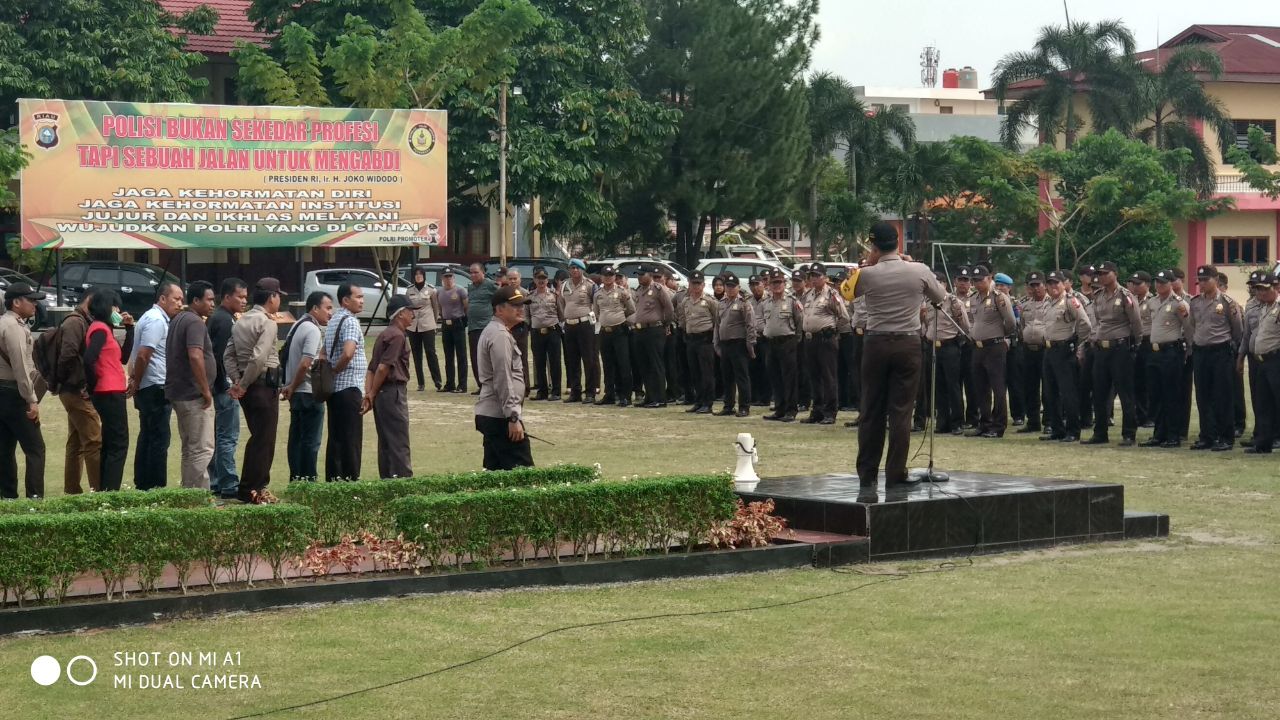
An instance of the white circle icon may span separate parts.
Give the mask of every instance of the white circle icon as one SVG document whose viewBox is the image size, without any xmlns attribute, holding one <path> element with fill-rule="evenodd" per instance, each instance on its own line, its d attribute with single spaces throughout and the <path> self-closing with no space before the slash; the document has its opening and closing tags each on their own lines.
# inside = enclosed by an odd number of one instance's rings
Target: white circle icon
<svg viewBox="0 0 1280 720">
<path fill-rule="evenodd" d="M 39 685 L 44 686 L 49 686 L 57 682 L 61 674 L 61 667 L 58 661 L 53 657 L 48 655 L 44 655 L 36 658 L 32 663 L 30 671 L 32 679 Z"/>
<path fill-rule="evenodd" d="M 82 655 L 74 656 L 67 664 L 66 671 L 68 681 L 78 686 L 84 686 L 90 684 L 95 680 L 98 673 L 98 668 L 95 661 L 90 657 Z M 72 676 L 71 670 L 73 665 L 81 660 L 86 661 L 93 670 L 87 680 L 81 681 Z"/>
</svg>

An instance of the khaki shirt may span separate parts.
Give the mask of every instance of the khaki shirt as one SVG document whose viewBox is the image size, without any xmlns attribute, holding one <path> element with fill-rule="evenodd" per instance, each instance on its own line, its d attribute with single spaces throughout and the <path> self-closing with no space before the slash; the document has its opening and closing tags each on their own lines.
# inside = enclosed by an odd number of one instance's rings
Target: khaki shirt
<svg viewBox="0 0 1280 720">
<path fill-rule="evenodd" d="M 1266 355 L 1280 350 L 1280 302 L 1267 305 L 1260 305 L 1259 322 L 1253 337 L 1253 347 L 1252 352 L 1257 355 Z"/>
<path fill-rule="evenodd" d="M 558 325 L 563 319 L 560 308 L 559 296 L 548 285 L 546 289 L 542 290 L 535 289 L 530 295 L 531 299 L 528 316 L 531 328 L 536 329 L 550 328 Z"/>
<path fill-rule="evenodd" d="M 522 416 L 526 382 L 523 372 L 523 357 L 515 338 L 502 322 L 495 317 L 483 329 L 477 343 L 476 364 L 477 375 L 481 384 L 480 394 L 476 402 L 474 412 L 479 416 L 507 419 Z"/>
<path fill-rule="evenodd" d="M 581 283 L 575 285 L 572 279 L 565 281 L 562 286 L 560 296 L 560 306 L 562 317 L 566 320 L 573 320 L 585 318 L 591 313 L 593 300 L 596 290 L 594 283 L 584 275 Z"/>
<path fill-rule="evenodd" d="M 1044 299 L 1038 300 L 1028 298 L 1020 306 L 1021 339 L 1025 344 L 1033 346 L 1043 346 L 1045 338 L 1045 328 L 1052 300 L 1046 295 Z"/>
<path fill-rule="evenodd" d="M 978 306 L 976 300 L 977 292 L 972 290 L 967 294 L 962 296 L 958 295 L 957 296 L 966 312 L 970 326 L 972 327 L 975 317 L 975 312 Z"/>
<path fill-rule="evenodd" d="M 0 380 L 8 381 L 16 383 L 19 394 L 28 405 L 38 403 L 44 389 L 43 380 L 37 376 L 32 356 L 34 342 L 27 324 L 15 312 L 7 311 L 0 318 Z"/>
<path fill-rule="evenodd" d="M 437 330 L 443 317 L 436 289 L 426 284 L 420 291 L 416 286 L 412 285 L 406 291 L 406 298 L 413 304 L 414 320 L 406 332 L 428 332 Z"/>
<path fill-rule="evenodd" d="M 1242 335 L 1242 326 L 1240 314 L 1234 299 L 1218 290 L 1212 297 L 1202 294 L 1193 297 L 1190 302 L 1190 311 L 1193 329 L 1193 345 L 1198 346 L 1207 346 L 1230 342 L 1240 342 Z"/>
<path fill-rule="evenodd" d="M 1246 302 L 1242 317 L 1242 339 L 1237 353 L 1241 358 L 1253 352 L 1253 338 L 1264 308 L 1262 304 L 1256 297 L 1252 297 Z"/>
<path fill-rule="evenodd" d="M 990 341 L 1013 334 L 1017 327 L 1012 308 L 1012 300 L 1002 293 L 994 290 L 985 296 L 980 292 L 974 296 L 973 301 L 975 308 L 972 335 L 975 341 Z"/>
<path fill-rule="evenodd" d="M 941 302 L 947 295 L 928 266 L 921 263 L 904 261 L 898 253 L 889 253 L 881 256 L 875 265 L 859 269 L 854 291 L 856 297 L 865 297 L 865 327 L 867 331 L 919 333 L 921 321 L 919 307 L 923 299 Z"/>
<path fill-rule="evenodd" d="M 957 338 L 960 334 L 956 324 L 968 334 L 970 327 L 968 316 L 963 304 L 954 294 L 948 294 L 941 304 L 945 316 L 939 318 L 938 311 L 930 302 L 923 302 L 924 317 L 922 324 L 925 338 L 934 342 L 942 342 Z M 955 321 L 947 320 L 946 316 Z"/>
<path fill-rule="evenodd" d="M 1114 340 L 1130 338 L 1140 339 L 1142 335 L 1142 326 L 1136 303 L 1131 292 L 1123 287 L 1118 286 L 1113 293 L 1101 288 L 1093 293 L 1094 316 L 1097 324 L 1094 340 Z"/>
<path fill-rule="evenodd" d="M 673 322 L 675 317 L 671 290 L 655 282 L 651 282 L 648 287 L 639 287 L 634 292 L 636 310 L 633 319 L 633 323 L 649 325 L 657 323 L 662 324 Z"/>
<path fill-rule="evenodd" d="M 698 298 L 686 297 L 680 308 L 679 312 L 686 334 L 700 334 L 708 332 L 714 332 L 719 323 L 720 311 L 720 301 L 704 296 Z"/>
<path fill-rule="evenodd" d="M 1163 300 L 1157 295 L 1149 298 L 1144 304 L 1150 312 L 1152 318 L 1151 342 L 1155 344 L 1164 344 L 1183 341 L 1192 336 L 1193 331 L 1188 304 L 1184 299 L 1171 292 L 1169 297 Z"/>
<path fill-rule="evenodd" d="M 1045 315 L 1044 338 L 1047 343 L 1065 343 L 1074 339 L 1082 339 L 1088 337 L 1090 329 L 1090 321 L 1082 303 L 1075 296 L 1065 294 L 1056 300 L 1050 297 L 1046 298 L 1047 307 Z"/>
<path fill-rule="evenodd" d="M 806 291 L 803 297 L 802 304 L 804 309 L 803 328 L 806 333 L 815 333 L 828 330 L 837 330 L 839 319 L 847 314 L 847 308 L 836 290 L 828 285 L 815 291 L 811 289 Z"/>
<path fill-rule="evenodd" d="M 745 340 L 749 343 L 754 343 L 756 338 L 754 308 L 749 300 L 740 295 L 732 301 L 727 297 L 720 302 L 719 318 L 715 327 L 714 340 L 717 344 L 724 341 Z"/>
<path fill-rule="evenodd" d="M 229 381 L 246 389 L 263 376 L 264 371 L 279 367 L 279 358 L 276 349 L 278 330 L 276 321 L 267 315 L 261 306 L 255 306 L 243 315 L 233 328 L 232 335 L 224 354 L 224 361 Z"/>
<path fill-rule="evenodd" d="M 612 288 L 601 287 L 596 293 L 593 302 L 593 308 L 596 313 L 600 327 L 612 327 L 627 322 L 627 318 L 635 313 L 635 303 L 630 289 L 616 285 Z"/>
<path fill-rule="evenodd" d="M 803 307 L 793 296 L 785 295 L 781 300 L 775 300 L 770 294 L 757 305 L 757 313 L 763 325 L 763 336 L 769 339 L 796 335 L 802 331 Z"/>
<path fill-rule="evenodd" d="M 688 289 L 681 289 L 673 292 L 672 301 L 675 317 L 674 321 L 677 327 L 682 330 L 684 329 L 684 318 L 682 312 L 682 308 L 685 299 L 688 295 Z"/>
<path fill-rule="evenodd" d="M 1151 335 L 1152 327 L 1153 315 L 1147 301 L 1154 297 L 1153 293 L 1148 293 L 1144 296 L 1140 297 L 1135 294 L 1133 297 L 1138 309 L 1139 318 L 1141 323 L 1141 337 L 1145 339 Z"/>
</svg>

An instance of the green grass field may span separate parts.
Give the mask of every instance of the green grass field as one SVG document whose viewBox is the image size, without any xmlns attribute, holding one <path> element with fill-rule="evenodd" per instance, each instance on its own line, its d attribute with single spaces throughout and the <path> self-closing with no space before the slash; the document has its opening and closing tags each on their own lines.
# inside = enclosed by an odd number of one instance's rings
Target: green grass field
<svg viewBox="0 0 1280 720">
<path fill-rule="evenodd" d="M 1280 714 L 1275 641 L 1280 638 L 1278 461 L 1228 453 L 1062 446 L 1012 434 L 1003 440 L 937 438 L 938 467 L 1122 482 L 1128 508 L 1170 512 L 1173 534 L 1168 540 L 1089 545 L 975 558 L 973 565 L 898 579 L 813 570 L 586 588 L 436 596 L 170 622 L 153 626 L 59 636 L 0 639 L 0 695 L 4 717 L 122 716 L 228 718 L 316 700 L 436 670 L 562 626 L 628 617 L 763 605 L 843 592 L 823 599 L 753 612 L 652 620 L 561 632 L 457 670 L 270 717 L 417 718 L 734 718 L 744 716 L 814 718 L 885 717 L 976 718 L 1274 718 Z M 842 427 L 780 426 L 762 421 L 685 415 L 680 407 L 654 411 L 531 403 L 528 429 L 557 445 L 533 444 L 537 463 L 601 463 L 605 477 L 726 469 L 732 464 L 734 435 L 746 429 L 758 438 L 762 476 L 851 470 L 856 433 Z M 250 690 L 128 690 L 111 688 L 112 653 L 125 650 L 241 652 L 241 667 L 222 670 L 259 675 L 263 688 Z M 470 396 L 411 393 L 416 471 L 478 469 L 480 440 L 471 423 Z M 65 661 L 79 653 L 96 659 L 103 674 L 89 687 L 35 685 L 28 674 L 32 659 L 45 653 Z M 61 487 L 60 407 L 45 403 L 45 435 L 51 446 L 48 487 Z M 936 563 L 859 567 L 864 573 L 935 570 Z M 376 468 L 372 419 L 366 429 L 366 475 Z M 284 420 L 272 485 L 284 482 Z M 196 670 L 178 670 L 185 684 Z"/>
</svg>

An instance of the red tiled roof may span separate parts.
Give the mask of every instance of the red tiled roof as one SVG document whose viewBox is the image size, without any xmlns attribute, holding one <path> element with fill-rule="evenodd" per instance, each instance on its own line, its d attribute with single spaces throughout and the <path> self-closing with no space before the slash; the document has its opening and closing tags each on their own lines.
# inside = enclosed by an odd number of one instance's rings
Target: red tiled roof
<svg viewBox="0 0 1280 720">
<path fill-rule="evenodd" d="M 205 36 L 189 35 L 186 44 L 188 50 L 209 55 L 225 55 L 233 51 L 237 39 L 264 46 L 271 36 L 256 30 L 246 15 L 252 0 L 158 0 L 161 7 L 167 11 L 176 15 L 182 15 L 202 5 L 208 5 L 218 12 L 219 18 L 212 35 Z"/>
</svg>

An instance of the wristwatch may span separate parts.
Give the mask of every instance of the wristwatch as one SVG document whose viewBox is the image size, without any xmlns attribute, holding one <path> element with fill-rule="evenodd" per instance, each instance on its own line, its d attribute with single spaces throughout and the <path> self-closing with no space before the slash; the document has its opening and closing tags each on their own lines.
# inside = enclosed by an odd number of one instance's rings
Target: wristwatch
<svg viewBox="0 0 1280 720">
<path fill-rule="evenodd" d="M 521 417 L 513 413 L 509 418 L 509 423 L 517 423 L 521 422 Z"/>
</svg>

